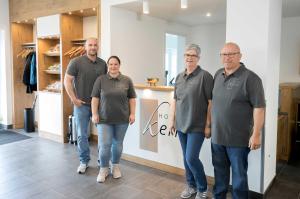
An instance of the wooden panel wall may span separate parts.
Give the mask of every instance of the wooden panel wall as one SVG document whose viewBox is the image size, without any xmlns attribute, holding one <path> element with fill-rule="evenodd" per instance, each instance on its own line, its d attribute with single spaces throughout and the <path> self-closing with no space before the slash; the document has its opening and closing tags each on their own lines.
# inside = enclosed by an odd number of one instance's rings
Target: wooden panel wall
<svg viewBox="0 0 300 199">
<path fill-rule="evenodd" d="M 67 15 L 63 14 L 61 17 L 61 40 L 62 46 L 61 44 L 62 50 L 62 70 L 61 81 L 62 85 L 63 85 L 65 73 L 70 60 L 70 56 L 67 56 L 63 55 L 73 47 L 71 40 L 78 39 L 83 37 L 83 18 L 79 16 L 73 15 Z M 73 107 L 73 106 L 65 89 L 64 87 L 63 90 L 62 96 L 63 112 L 63 117 L 62 115 L 63 120 L 62 122 L 63 126 L 64 142 L 67 142 L 68 126 L 68 117 L 71 113 L 72 115 Z"/>
<path fill-rule="evenodd" d="M 12 23 L 11 27 L 12 47 L 13 54 L 12 58 L 13 58 L 12 62 L 13 71 L 12 69 L 13 75 L 13 114 L 13 120 L 14 128 L 23 128 L 24 123 L 23 120 L 23 112 L 24 108 L 28 108 L 31 107 L 34 99 L 35 94 L 26 94 L 26 87 L 23 83 L 23 74 L 24 70 L 25 58 L 17 57 L 17 56 L 22 50 L 22 43 L 28 43 L 33 42 L 33 24 L 22 24 Z"/>
<path fill-rule="evenodd" d="M 96 7 L 99 5 L 99 0 L 10 0 L 10 18 L 12 22 L 13 22 L 45 16 L 56 14 L 65 13 L 69 11 L 73 11 L 83 9 L 89 8 Z"/>
</svg>

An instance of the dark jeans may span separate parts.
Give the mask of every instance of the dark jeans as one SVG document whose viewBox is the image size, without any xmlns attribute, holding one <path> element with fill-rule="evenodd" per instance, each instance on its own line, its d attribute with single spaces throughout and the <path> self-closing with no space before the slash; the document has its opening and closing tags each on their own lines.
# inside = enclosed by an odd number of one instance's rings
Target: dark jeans
<svg viewBox="0 0 300 199">
<path fill-rule="evenodd" d="M 226 199 L 226 195 L 228 191 L 230 178 L 230 165 L 232 169 L 232 193 L 233 199 L 248 199 L 248 181 L 247 177 L 248 161 L 248 155 L 251 150 L 247 147 L 228 147 L 212 143 L 211 145 L 212 155 L 212 162 L 214 167 L 215 183 L 213 190 L 214 195 L 215 199 Z"/>
<path fill-rule="evenodd" d="M 186 177 L 187 183 L 189 186 L 197 188 L 198 191 L 203 192 L 207 190 L 207 182 L 206 177 L 202 163 L 199 158 L 199 154 L 204 140 L 204 134 L 199 132 L 193 133 L 183 133 L 179 131 L 178 130 L 178 134 L 183 153 L 184 163 L 186 173 Z"/>
</svg>

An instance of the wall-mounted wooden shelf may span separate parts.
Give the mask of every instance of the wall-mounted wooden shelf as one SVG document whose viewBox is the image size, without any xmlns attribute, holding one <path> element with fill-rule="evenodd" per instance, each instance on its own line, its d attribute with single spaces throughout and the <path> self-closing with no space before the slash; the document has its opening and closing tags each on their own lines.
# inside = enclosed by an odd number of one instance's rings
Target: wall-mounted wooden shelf
<svg viewBox="0 0 300 199">
<path fill-rule="evenodd" d="M 56 72 L 57 71 L 52 71 L 50 72 L 48 69 L 49 66 L 56 64 L 61 63 L 60 56 L 59 54 L 55 56 L 49 56 L 47 53 L 50 48 L 58 44 L 60 44 L 60 39 L 40 39 L 42 38 L 38 39 L 38 90 L 42 90 L 46 89 L 47 86 L 57 81 L 61 81 L 61 76 L 59 75 L 53 75 L 53 73 L 52 72 Z M 52 73 L 51 74 L 51 75 L 48 74 Z"/>
<path fill-rule="evenodd" d="M 61 93 L 61 90 L 57 89 L 46 89 L 43 91 L 56 93 Z"/>
<path fill-rule="evenodd" d="M 59 75 L 61 74 L 60 71 L 48 70 L 44 70 L 44 72 L 48 74 Z"/>
<path fill-rule="evenodd" d="M 49 52 L 45 52 L 44 55 L 51 57 L 56 57 L 60 56 L 60 53 L 58 52 L 53 52 L 55 53 Z"/>
<path fill-rule="evenodd" d="M 38 39 L 42 39 L 53 40 L 59 40 L 60 39 L 60 35 L 49 35 L 51 36 L 46 36 L 38 37 Z"/>
</svg>

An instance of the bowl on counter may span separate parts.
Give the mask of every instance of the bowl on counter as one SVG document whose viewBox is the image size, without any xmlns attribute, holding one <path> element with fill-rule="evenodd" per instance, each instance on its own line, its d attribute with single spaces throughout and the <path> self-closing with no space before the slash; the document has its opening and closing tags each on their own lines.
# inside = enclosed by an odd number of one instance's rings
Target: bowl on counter
<svg viewBox="0 0 300 199">
<path fill-rule="evenodd" d="M 147 83 L 151 86 L 156 86 L 156 84 L 159 80 L 160 79 L 155 77 L 153 78 L 147 78 Z"/>
</svg>

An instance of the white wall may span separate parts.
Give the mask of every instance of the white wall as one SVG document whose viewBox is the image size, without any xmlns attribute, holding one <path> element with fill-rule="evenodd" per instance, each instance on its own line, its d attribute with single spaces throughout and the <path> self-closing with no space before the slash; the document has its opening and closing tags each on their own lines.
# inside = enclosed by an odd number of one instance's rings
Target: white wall
<svg viewBox="0 0 300 199">
<path fill-rule="evenodd" d="M 95 37 L 98 38 L 97 32 L 98 34 L 97 26 L 98 28 L 97 23 L 97 17 L 95 16 L 92 16 L 88 17 L 84 17 L 83 20 L 83 38 Z"/>
<path fill-rule="evenodd" d="M 0 67 L 1 71 L 0 76 L 1 94 L 1 99 L 0 103 L 1 103 L 0 109 L 2 118 L 1 124 L 6 125 L 11 125 L 12 123 L 12 83 L 11 79 L 12 75 L 11 66 L 11 58 L 10 35 L 9 12 L 9 1 L 7 0 L 0 0 L 0 31 L 4 42 L 2 42 L 0 57 L 1 62 L 0 63 Z"/>
<path fill-rule="evenodd" d="M 139 16 L 135 13 L 117 8 L 111 8 L 111 53 L 120 56 L 122 63 L 121 70 L 132 77 L 135 83 L 145 83 L 146 77 L 160 77 L 160 84 L 164 84 L 164 63 L 165 41 L 165 33 L 177 34 L 186 37 L 187 44 L 192 43 L 199 44 L 202 50 L 200 64 L 203 68 L 209 71 L 213 75 L 221 66 L 219 56 L 220 48 L 224 45 L 226 29 L 225 24 L 206 25 L 194 27 L 190 27 L 178 24 L 172 24 L 160 19 L 143 15 Z"/>
<path fill-rule="evenodd" d="M 280 63 L 280 82 L 300 82 L 300 17 L 292 17 L 290 18 L 283 18 L 282 23 L 281 48 Z"/>
<path fill-rule="evenodd" d="M 191 28 L 189 37 L 188 38 L 188 42 L 198 44 L 201 48 L 200 66 L 201 66 L 206 70 L 212 74 L 214 76 L 215 72 L 222 67 L 219 54 L 220 54 L 220 51 L 224 44 L 226 39 L 226 24 L 224 23 L 225 24 L 220 24 L 202 25 L 194 27 Z"/>
<path fill-rule="evenodd" d="M 4 83 L 2 79 L 3 75 L 2 76 L 3 72 L 3 67 L 1 67 L 5 65 L 5 58 L 4 60 L 5 54 L 5 38 L 4 31 L 0 29 L 0 93 L 2 97 L 2 92 L 4 89 L 3 83 L 4 85 Z M 2 110 L 4 110 L 4 104 L 1 96 L 0 98 L 0 123 L 1 123 L 3 119 L 3 115 Z"/>
<path fill-rule="evenodd" d="M 169 23 L 163 20 L 143 15 L 137 15 L 136 13 L 113 7 L 111 9 L 111 54 L 119 55 L 122 63 L 121 68 L 122 73 L 130 75 L 129 76 L 133 79 L 134 83 L 145 83 L 147 77 L 159 77 L 159 84 L 164 84 L 164 71 L 165 39 L 165 33 L 171 33 L 186 36 L 188 31 L 188 27 L 182 25 Z"/>
</svg>

